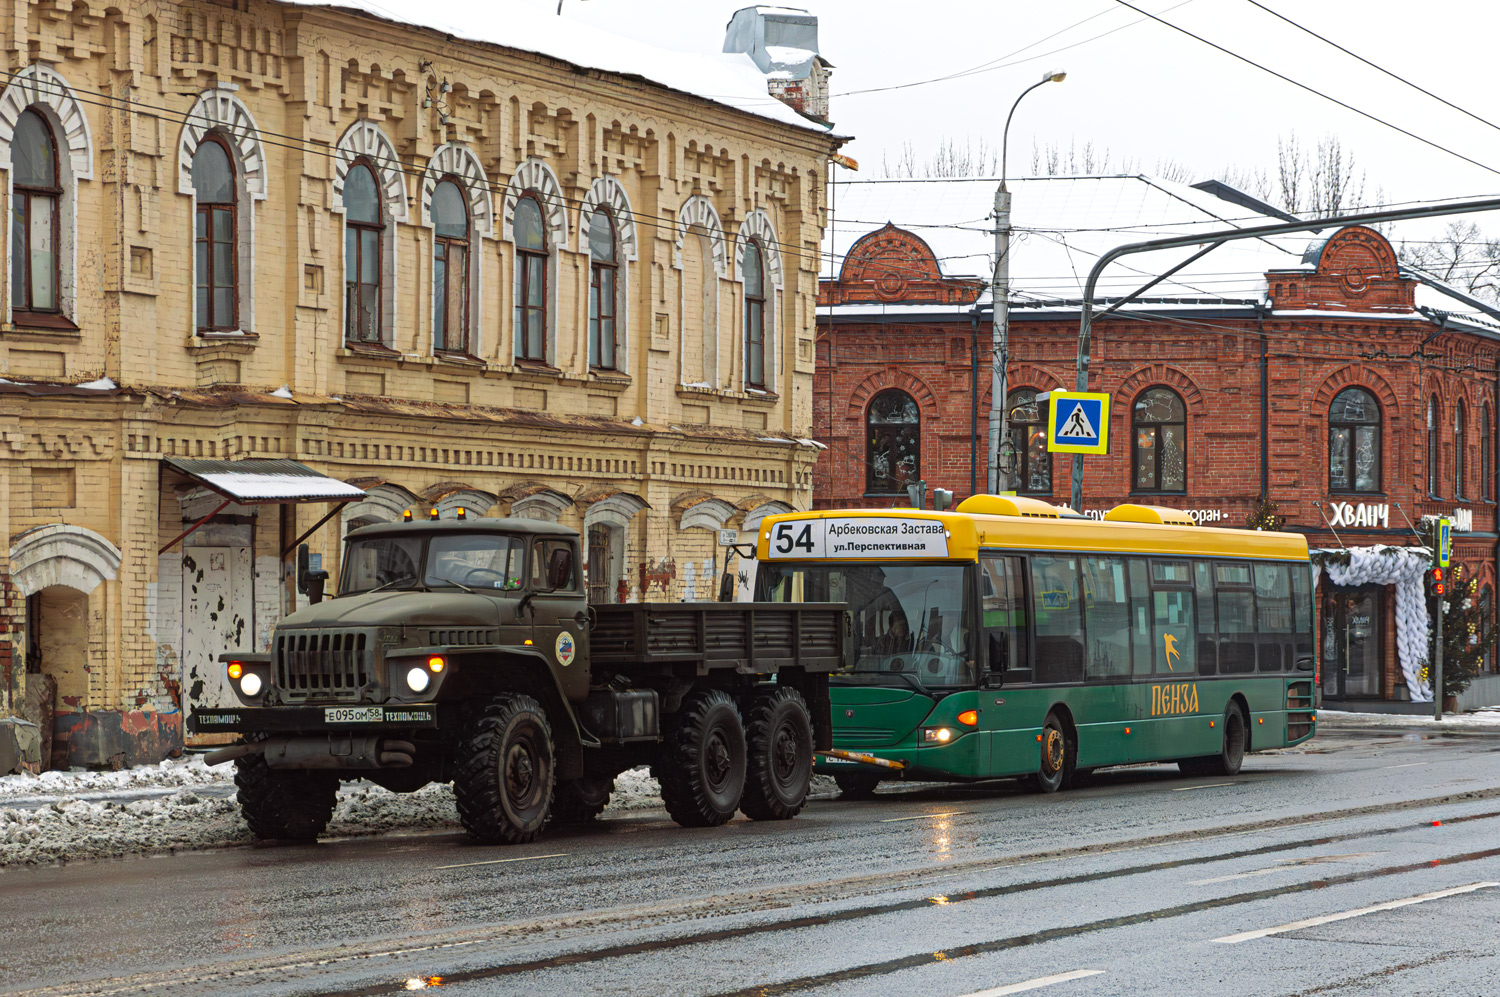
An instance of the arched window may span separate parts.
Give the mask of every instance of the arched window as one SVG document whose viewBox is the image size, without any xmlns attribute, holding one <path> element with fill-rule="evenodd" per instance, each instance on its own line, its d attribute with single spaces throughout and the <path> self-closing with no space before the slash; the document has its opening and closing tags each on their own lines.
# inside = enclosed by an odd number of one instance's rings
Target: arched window
<svg viewBox="0 0 1500 997">
<path fill-rule="evenodd" d="M 353 342 L 379 343 L 381 339 L 381 306 L 384 223 L 382 199 L 374 170 L 365 162 L 356 161 L 346 174 L 343 190 L 345 213 L 345 338 Z"/>
<path fill-rule="evenodd" d="M 529 192 L 517 199 L 513 222 L 513 232 L 517 255 L 516 264 L 519 276 L 516 341 L 516 355 L 518 359 L 543 363 L 547 362 L 546 345 L 546 279 L 547 247 L 542 208 L 535 195 Z"/>
<path fill-rule="evenodd" d="M 62 193 L 55 138 L 46 120 L 37 111 L 27 110 L 17 119 L 12 142 L 13 208 L 11 223 L 12 309 L 21 312 L 59 312 L 59 218 Z"/>
<path fill-rule="evenodd" d="M 431 206 L 431 217 L 434 230 L 434 351 L 467 354 L 469 350 L 469 224 L 468 209 L 463 190 L 458 181 L 450 178 L 439 182 L 434 189 Z"/>
<path fill-rule="evenodd" d="M 1438 401 L 1435 395 L 1430 397 L 1427 414 L 1427 485 L 1430 496 L 1438 497 L 1439 475 L 1439 437 L 1438 430 L 1439 420 Z"/>
<path fill-rule="evenodd" d="M 600 207 L 593 212 L 589 226 L 589 247 L 591 267 L 588 356 L 590 367 L 612 371 L 617 368 L 616 297 L 618 271 L 615 227 L 608 209 Z M 528 204 L 534 206 L 534 201 L 523 199 Z M 518 201 L 518 214 L 522 205 Z"/>
<path fill-rule="evenodd" d="M 1482 408 L 1482 420 L 1480 426 L 1480 459 L 1481 495 L 1484 500 L 1494 499 L 1493 478 L 1493 456 L 1492 449 L 1493 443 L 1491 427 L 1492 411 L 1489 404 L 1485 403 Z"/>
<path fill-rule="evenodd" d="M 1465 481 L 1466 459 L 1465 449 L 1466 411 L 1464 402 L 1461 400 L 1456 403 L 1454 422 L 1454 495 L 1458 498 L 1464 498 L 1466 493 Z"/>
<path fill-rule="evenodd" d="M 746 242 L 743 259 L 742 272 L 745 302 L 745 365 L 747 386 L 763 389 L 765 385 L 765 314 L 764 269 L 761 249 L 755 239 Z"/>
<path fill-rule="evenodd" d="M 1009 394 L 1007 402 L 1012 442 L 1016 456 L 1016 492 L 1024 494 L 1050 495 L 1052 491 L 1052 454 L 1046 449 L 1047 435 L 1046 419 L 1036 402 L 1036 390 L 1027 388 L 1014 391 Z"/>
<path fill-rule="evenodd" d="M 888 389 L 877 394 L 867 409 L 867 494 L 903 494 L 907 485 L 918 480 L 920 473 L 920 412 L 914 398 L 899 389 Z"/>
<path fill-rule="evenodd" d="M 238 252 L 235 179 L 232 159 L 226 140 L 216 133 L 209 133 L 199 144 L 193 158 L 192 177 L 196 200 L 195 238 L 196 242 L 196 305 L 197 327 L 200 332 L 238 330 L 237 285 Z"/>
<path fill-rule="evenodd" d="M 1351 387 L 1343 390 L 1334 399 L 1329 410 L 1329 461 L 1328 484 L 1330 492 L 1378 492 L 1381 488 L 1381 413 L 1373 396 L 1363 389 Z"/>
<path fill-rule="evenodd" d="M 1135 401 L 1133 416 L 1133 490 L 1139 492 L 1184 492 L 1186 475 L 1186 411 L 1181 399 L 1172 389 L 1157 387 L 1145 391 Z"/>
</svg>

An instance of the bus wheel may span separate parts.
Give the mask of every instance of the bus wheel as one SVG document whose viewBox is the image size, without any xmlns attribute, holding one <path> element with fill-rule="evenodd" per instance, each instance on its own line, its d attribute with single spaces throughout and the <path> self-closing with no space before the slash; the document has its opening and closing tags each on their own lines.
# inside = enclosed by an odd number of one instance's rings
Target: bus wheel
<svg viewBox="0 0 1500 997">
<path fill-rule="evenodd" d="M 1178 764 L 1184 774 L 1192 776 L 1232 776 L 1238 774 L 1241 768 L 1248 741 L 1248 725 L 1243 711 L 1238 703 L 1231 702 L 1223 717 L 1223 741 L 1220 755 L 1181 760 Z"/>
<path fill-rule="evenodd" d="M 491 701 L 480 716 L 470 724 L 461 743 L 453 784 L 460 821 L 472 838 L 483 844 L 521 844 L 535 839 L 548 820 L 553 795 L 555 768 L 550 726 L 540 703 L 526 695 L 501 695 Z"/>
<path fill-rule="evenodd" d="M 731 696 L 720 690 L 703 690 L 689 697 L 672 721 L 653 772 L 659 783 L 664 804 L 670 816 L 682 826 L 695 827 L 717 826 L 728 821 L 740 806 L 746 780 L 746 738 L 740 715 Z"/>
<path fill-rule="evenodd" d="M 1076 756 L 1076 749 L 1070 742 L 1067 732 L 1056 713 L 1049 712 L 1043 727 L 1041 737 L 1041 759 L 1039 770 L 1030 777 L 1033 789 L 1043 793 L 1053 793 L 1066 786 L 1069 781 Z"/>
<path fill-rule="evenodd" d="M 558 783 L 553 803 L 551 820 L 553 824 L 580 824 L 594 820 L 607 806 L 615 786 L 613 778 L 595 777 L 586 777 Z"/>
<path fill-rule="evenodd" d="M 813 764 L 813 746 L 811 722 L 804 699 L 797 690 L 788 686 L 778 686 L 773 690 L 756 695 L 750 707 L 746 733 L 748 751 L 747 780 L 740 808 L 748 817 L 757 820 L 785 820 L 794 817 L 805 805 L 810 787 Z"/>
<path fill-rule="evenodd" d="M 865 773 L 846 773 L 833 776 L 843 798 L 858 800 L 869 799 L 875 797 L 876 789 L 881 780 L 877 775 Z"/>
</svg>

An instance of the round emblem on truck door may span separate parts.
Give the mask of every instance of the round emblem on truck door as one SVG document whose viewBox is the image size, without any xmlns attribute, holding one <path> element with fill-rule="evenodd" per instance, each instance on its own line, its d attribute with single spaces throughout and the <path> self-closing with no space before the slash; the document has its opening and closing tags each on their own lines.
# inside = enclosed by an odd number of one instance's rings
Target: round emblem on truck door
<svg viewBox="0 0 1500 997">
<path fill-rule="evenodd" d="M 563 631 L 558 636 L 555 643 L 555 652 L 558 662 L 564 666 L 570 665 L 576 654 L 576 642 L 573 636 L 567 631 Z"/>
</svg>

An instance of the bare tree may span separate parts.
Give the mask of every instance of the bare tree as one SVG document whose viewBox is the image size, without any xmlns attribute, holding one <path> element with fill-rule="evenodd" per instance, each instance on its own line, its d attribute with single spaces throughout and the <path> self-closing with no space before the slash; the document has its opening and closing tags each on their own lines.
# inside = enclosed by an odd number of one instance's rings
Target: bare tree
<svg viewBox="0 0 1500 997">
<path fill-rule="evenodd" d="M 1418 270 L 1493 303 L 1500 303 L 1500 240 L 1487 238 L 1474 222 L 1460 219 L 1449 222 L 1440 238 L 1432 241 L 1402 242 L 1396 252 L 1402 265 Z"/>
</svg>

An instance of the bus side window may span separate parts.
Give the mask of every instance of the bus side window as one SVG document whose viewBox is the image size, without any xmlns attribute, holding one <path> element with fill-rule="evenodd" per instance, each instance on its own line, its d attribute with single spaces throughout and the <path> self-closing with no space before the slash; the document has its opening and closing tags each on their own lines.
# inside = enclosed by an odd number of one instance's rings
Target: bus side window
<svg viewBox="0 0 1500 997">
<path fill-rule="evenodd" d="M 1153 670 L 1153 659 L 1151 633 L 1150 591 L 1146 561 L 1142 558 L 1131 558 L 1129 562 L 1130 580 L 1131 636 L 1133 648 L 1134 675 L 1150 675 Z"/>
<path fill-rule="evenodd" d="M 1189 562 L 1152 560 L 1153 647 L 1156 652 L 1156 671 L 1163 674 L 1192 675 L 1196 672 L 1197 634 L 1194 617 L 1195 595 L 1191 587 L 1191 573 Z"/>
<path fill-rule="evenodd" d="M 996 684 L 1002 675 L 1010 682 L 1029 680 L 1030 661 L 1027 651 L 1027 609 L 1024 590 L 1022 558 L 1013 556 L 984 556 L 981 561 L 981 601 L 988 669 L 996 678 Z"/>
<path fill-rule="evenodd" d="M 1314 651 L 1315 641 L 1313 630 L 1311 571 L 1309 565 L 1298 563 L 1290 566 L 1292 587 L 1293 619 L 1294 635 L 1293 639 L 1294 653 L 1293 668 L 1297 660 L 1309 659 L 1309 669 Z"/>
<path fill-rule="evenodd" d="M 1292 603 L 1289 566 L 1284 563 L 1264 563 L 1254 565 L 1257 614 L 1259 672 L 1276 672 L 1292 668 L 1290 643 L 1293 632 Z"/>
<path fill-rule="evenodd" d="M 1255 593 L 1251 578 L 1251 569 L 1248 564 L 1233 562 L 1215 562 L 1216 604 L 1220 646 L 1219 671 L 1225 674 L 1253 673 L 1256 669 L 1256 622 Z"/>
<path fill-rule="evenodd" d="M 1213 582 L 1210 563 L 1199 561 L 1193 563 L 1197 610 L 1198 644 L 1198 670 L 1201 675 L 1209 676 L 1217 674 L 1217 648 Z"/>
<path fill-rule="evenodd" d="M 1106 680 L 1131 674 L 1130 615 L 1125 559 L 1117 557 L 1087 556 L 1083 558 L 1083 587 L 1087 629 L 1091 637 L 1085 673 L 1089 680 Z"/>
<path fill-rule="evenodd" d="M 1081 592 L 1077 557 L 1036 555 L 1031 558 L 1033 610 L 1036 622 L 1036 681 L 1046 684 L 1081 682 L 1084 676 L 1084 648 Z"/>
</svg>

